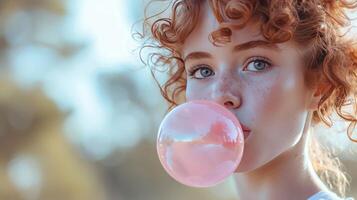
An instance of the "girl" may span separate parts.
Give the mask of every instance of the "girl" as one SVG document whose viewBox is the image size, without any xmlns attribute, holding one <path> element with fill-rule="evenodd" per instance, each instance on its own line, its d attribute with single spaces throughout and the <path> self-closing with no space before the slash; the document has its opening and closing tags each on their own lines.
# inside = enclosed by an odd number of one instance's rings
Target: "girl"
<svg viewBox="0 0 357 200">
<path fill-rule="evenodd" d="M 156 67 L 162 64 L 168 68 L 171 77 L 160 87 L 164 97 L 170 104 L 171 108 L 185 101 L 204 99 L 218 102 L 235 114 L 250 135 L 246 138 L 243 158 L 234 175 L 240 200 L 249 200 L 269 199 L 274 200 L 285 199 L 294 200 L 335 199 L 344 198 L 346 187 L 348 183 L 345 174 L 339 169 L 338 162 L 326 156 L 314 139 L 313 126 L 322 123 L 331 127 L 330 115 L 334 112 L 349 124 L 346 136 L 355 143 L 352 133 L 357 122 L 357 47 L 353 40 L 348 38 L 342 29 L 349 25 L 350 20 L 345 13 L 345 9 L 353 9 L 357 7 L 357 1 L 337 0 L 173 0 L 170 17 L 159 18 L 159 14 L 146 18 L 145 22 L 150 34 L 141 36 L 148 37 L 151 44 L 143 47 L 153 47 L 156 51 L 150 57 Z M 348 105 L 352 107 L 352 113 L 347 113 L 341 109 Z"/>
</svg>

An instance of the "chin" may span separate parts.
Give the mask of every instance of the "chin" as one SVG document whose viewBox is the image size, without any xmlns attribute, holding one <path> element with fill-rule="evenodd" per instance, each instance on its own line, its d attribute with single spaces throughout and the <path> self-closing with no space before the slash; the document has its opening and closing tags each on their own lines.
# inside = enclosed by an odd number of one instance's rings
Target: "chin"
<svg viewBox="0 0 357 200">
<path fill-rule="evenodd" d="M 239 165 L 235 171 L 235 173 L 248 173 L 268 165 L 270 162 L 271 161 L 263 162 L 244 162 L 242 159 L 242 161 Z"/>
<path fill-rule="evenodd" d="M 258 168 L 259 167 L 256 167 L 248 165 L 244 165 L 244 163 L 241 163 L 237 168 L 235 171 L 235 173 L 247 173 L 252 171 Z"/>
<path fill-rule="evenodd" d="M 258 154 L 257 151 L 252 150 L 254 149 L 250 149 L 246 148 L 240 163 L 235 171 L 235 173 L 247 173 L 258 169 L 266 165 L 271 162 L 274 158 L 270 159 L 269 155 L 265 154 Z"/>
<path fill-rule="evenodd" d="M 249 160 L 247 155 L 246 157 L 246 153 L 245 155 L 244 153 L 242 159 L 240 163 L 235 171 L 235 173 L 244 173 L 252 171 L 260 167 L 261 165 L 258 164 L 256 160 L 252 159 L 251 159 L 253 157 L 250 157 L 250 159 Z"/>
</svg>

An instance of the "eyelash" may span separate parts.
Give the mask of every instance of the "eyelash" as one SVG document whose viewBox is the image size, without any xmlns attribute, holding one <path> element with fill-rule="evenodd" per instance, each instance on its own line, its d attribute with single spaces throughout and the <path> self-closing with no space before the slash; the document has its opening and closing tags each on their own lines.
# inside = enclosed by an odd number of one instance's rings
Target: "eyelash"
<svg viewBox="0 0 357 200">
<path fill-rule="evenodd" d="M 268 59 L 263 57 L 257 56 L 255 57 L 251 57 L 253 58 L 248 59 L 248 63 L 247 64 L 243 69 L 243 70 L 247 68 L 247 67 L 250 63 L 259 61 L 260 62 L 267 64 L 269 66 L 266 68 L 270 68 L 272 65 Z M 262 70 L 256 70 L 259 71 L 264 71 Z"/>
<path fill-rule="evenodd" d="M 250 63 L 259 61 L 260 62 L 264 63 L 269 66 L 266 68 L 269 68 L 273 65 L 268 61 L 269 60 L 263 57 L 257 56 L 255 57 L 251 57 L 253 58 L 248 59 L 248 61 L 247 65 L 244 66 L 243 71 L 247 71 L 245 70 Z M 201 69 L 206 68 L 210 69 L 211 70 L 209 67 L 206 66 L 209 66 L 204 64 L 194 65 L 191 69 L 189 69 L 188 73 L 190 77 L 194 77 L 193 76 L 197 71 Z M 262 70 L 256 70 L 259 71 L 264 71 Z M 198 78 L 201 79 L 203 78 Z"/>
<path fill-rule="evenodd" d="M 206 68 L 210 69 L 211 70 L 208 66 L 207 68 L 208 65 L 202 64 L 197 65 L 193 66 L 191 69 L 190 68 L 188 72 L 190 77 L 193 77 L 196 72 L 201 69 Z"/>
</svg>

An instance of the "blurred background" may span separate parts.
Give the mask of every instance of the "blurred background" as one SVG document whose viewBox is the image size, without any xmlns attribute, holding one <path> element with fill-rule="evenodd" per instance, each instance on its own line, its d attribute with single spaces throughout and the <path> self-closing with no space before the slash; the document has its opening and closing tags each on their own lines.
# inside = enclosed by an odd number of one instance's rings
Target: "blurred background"
<svg viewBox="0 0 357 200">
<path fill-rule="evenodd" d="M 230 179 L 214 187 L 206 189 L 194 189 L 181 185 L 168 176 L 161 166 L 157 157 L 155 143 L 158 126 L 165 113 L 167 107 L 149 71 L 139 60 L 138 53 L 139 42 L 133 39 L 131 29 L 134 23 L 143 18 L 144 0 L 0 0 L 0 158 L 0 200 L 7 200 L 179 200 L 183 199 L 228 200 L 236 199 L 234 181 Z M 349 142 L 345 134 L 345 124 L 341 123 L 330 129 L 323 127 L 316 128 L 320 133 L 332 132 L 329 137 L 321 136 L 326 145 L 334 145 L 334 154 L 339 157 L 353 180 L 348 195 L 357 197 L 357 170 L 356 145 Z"/>
</svg>

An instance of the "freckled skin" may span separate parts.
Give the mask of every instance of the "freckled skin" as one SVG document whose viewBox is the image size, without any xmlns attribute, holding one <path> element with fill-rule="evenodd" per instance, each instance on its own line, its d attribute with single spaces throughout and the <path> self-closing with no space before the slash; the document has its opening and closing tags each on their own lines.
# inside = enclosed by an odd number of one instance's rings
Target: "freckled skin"
<svg viewBox="0 0 357 200">
<path fill-rule="evenodd" d="M 209 34 L 220 26 L 209 9 L 206 5 L 195 28 L 185 41 L 182 49 L 184 57 L 195 51 L 202 51 L 211 54 L 212 58 L 193 59 L 186 62 L 185 66 L 187 71 L 195 65 L 206 64 L 215 74 L 203 79 L 195 79 L 187 76 L 186 100 L 205 99 L 215 101 L 224 105 L 233 112 L 242 123 L 250 128 L 251 132 L 245 146 L 245 151 L 237 172 L 246 172 L 254 170 L 269 162 L 296 144 L 301 137 L 308 112 L 309 91 L 304 85 L 303 68 L 300 62 L 299 53 L 293 43 L 289 41 L 278 45 L 281 51 L 277 52 L 262 48 L 256 48 L 239 52 L 232 52 L 232 47 L 238 44 L 258 39 L 265 40 L 259 32 L 259 23 L 250 22 L 242 29 L 234 30 L 231 38 L 231 42 L 222 47 L 214 46 L 208 39 Z M 271 66 L 260 71 L 243 71 L 248 59 L 256 56 L 265 57 L 271 61 Z M 254 64 L 250 63 L 250 69 L 254 69 Z"/>
<path fill-rule="evenodd" d="M 200 16 L 194 29 L 185 41 L 182 47 L 182 55 L 185 60 L 185 67 L 187 74 L 186 101 L 202 99 L 215 101 L 223 105 L 231 111 L 239 120 L 243 124 L 251 130 L 250 134 L 245 142 L 243 156 L 234 176 L 237 192 L 239 199 L 265 200 L 269 199 L 280 200 L 297 200 L 306 199 L 319 191 L 328 191 L 327 187 L 322 183 L 313 170 L 306 151 L 310 130 L 312 111 L 317 109 L 317 105 L 322 95 L 316 95 L 316 88 L 312 89 L 305 88 L 303 68 L 300 54 L 304 50 L 292 41 L 277 44 L 281 51 L 259 47 L 237 52 L 231 52 L 235 45 L 258 39 L 264 40 L 259 31 L 259 23 L 251 21 L 243 28 L 232 32 L 231 42 L 223 46 L 218 47 L 213 45 L 208 39 L 211 32 L 220 27 L 206 2 L 201 10 Z M 185 59 L 194 52 L 205 52 L 206 57 L 198 56 Z"/>
</svg>

